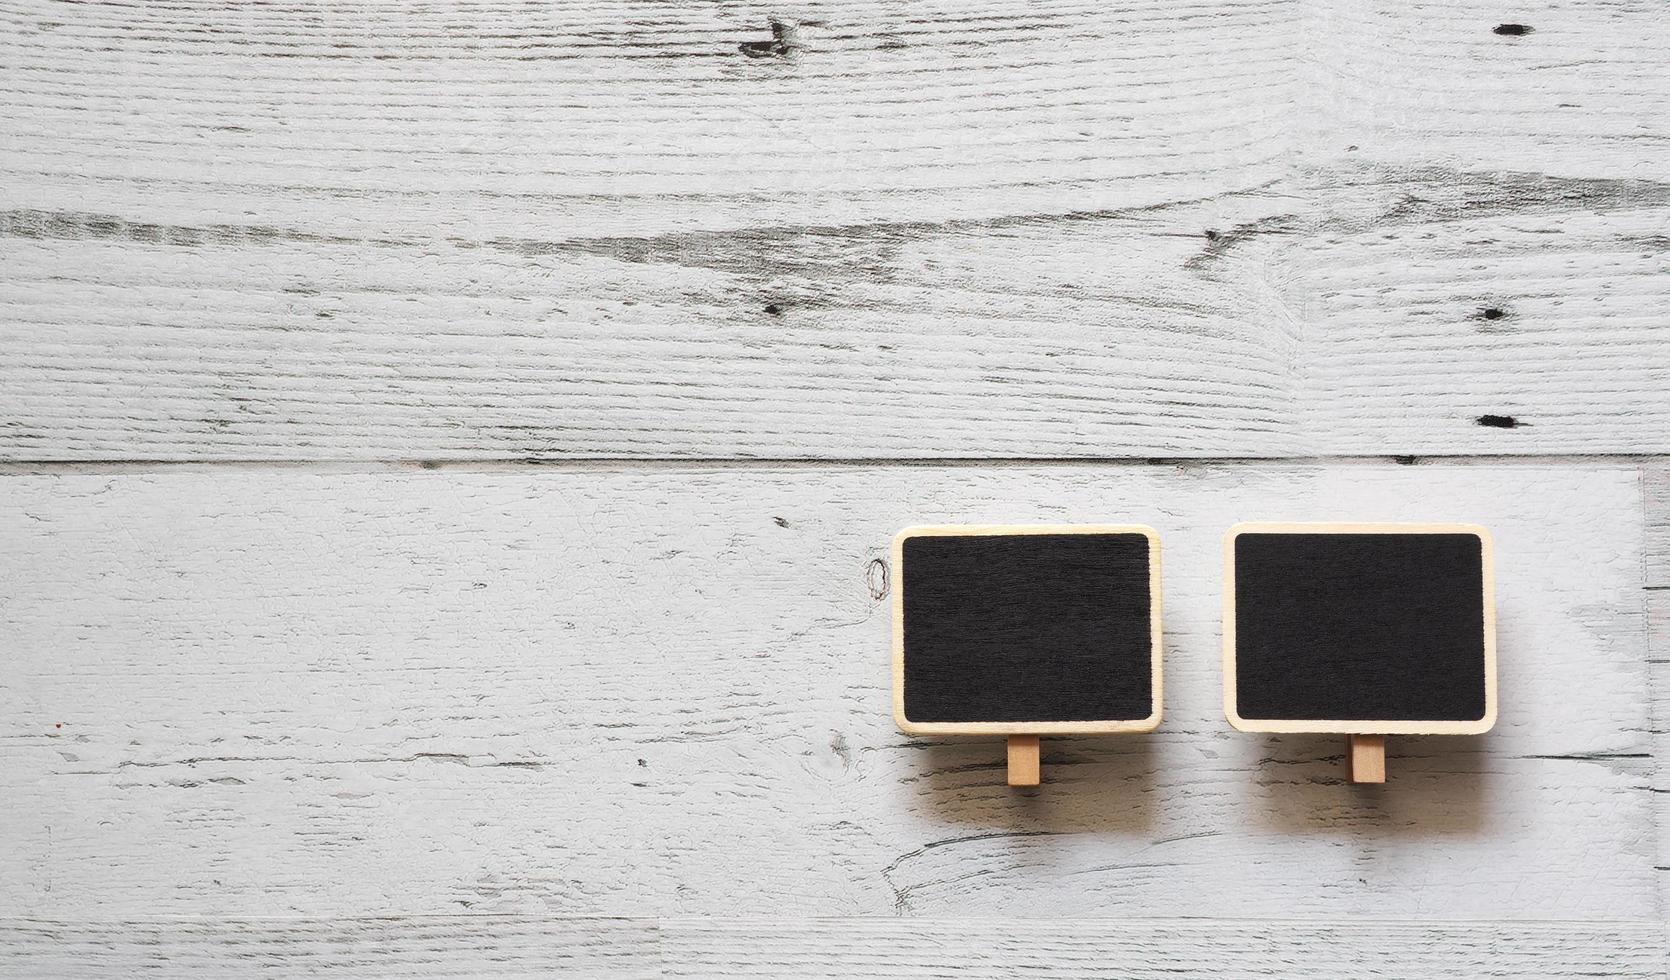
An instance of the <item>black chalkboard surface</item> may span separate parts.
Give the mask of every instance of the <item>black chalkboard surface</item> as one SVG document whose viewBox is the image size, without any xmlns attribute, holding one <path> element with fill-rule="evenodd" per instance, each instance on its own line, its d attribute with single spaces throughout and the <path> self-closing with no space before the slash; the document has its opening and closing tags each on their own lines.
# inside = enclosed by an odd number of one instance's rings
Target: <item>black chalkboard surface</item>
<svg viewBox="0 0 1670 980">
<path fill-rule="evenodd" d="M 1159 540 L 1151 528 L 1131 525 L 1001 526 L 917 526 L 900 532 L 894 542 L 894 714 L 900 729 L 913 734 L 1029 734 L 1149 731 L 1158 725 L 1161 703 Z"/>
<path fill-rule="evenodd" d="M 1489 730 L 1496 718 L 1492 545 L 1487 530 L 1473 525 L 1395 524 L 1242 524 L 1231 530 L 1225 541 L 1224 656 L 1226 714 L 1233 726 L 1244 731 L 1384 734 L 1476 734 Z"/>
</svg>

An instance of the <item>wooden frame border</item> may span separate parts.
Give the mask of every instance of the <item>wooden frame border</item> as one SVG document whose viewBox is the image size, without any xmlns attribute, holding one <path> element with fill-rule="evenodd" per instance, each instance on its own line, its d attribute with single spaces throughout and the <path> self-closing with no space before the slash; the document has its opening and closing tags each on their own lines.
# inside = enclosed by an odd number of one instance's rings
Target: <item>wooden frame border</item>
<svg viewBox="0 0 1670 980">
<path fill-rule="evenodd" d="M 1018 525 L 981 524 L 977 525 L 925 525 L 905 527 L 894 536 L 890 554 L 894 578 L 892 593 L 892 637 L 893 717 L 900 730 L 911 735 L 1092 734 L 1153 731 L 1160 723 L 1163 708 L 1161 555 L 1159 534 L 1150 526 L 1131 524 L 1052 524 Z M 904 644 L 903 599 L 905 580 L 903 545 L 907 539 L 920 536 L 981 536 L 1044 534 L 1142 534 L 1149 542 L 1150 617 L 1152 648 L 1152 713 L 1144 719 L 1095 721 L 911 722 L 904 712 Z"/>
<path fill-rule="evenodd" d="M 1493 540 L 1488 529 L 1480 525 L 1457 523 L 1429 523 L 1243 522 L 1231 527 L 1224 537 L 1223 640 L 1223 702 L 1226 718 L 1235 729 L 1245 732 L 1282 733 L 1407 734 L 1481 734 L 1493 728 L 1498 714 Z M 1234 555 L 1236 539 L 1243 533 L 1376 534 L 1473 534 L 1481 540 L 1481 554 L 1484 625 L 1485 711 L 1483 717 L 1474 721 L 1311 720 L 1243 718 L 1237 713 Z"/>
</svg>

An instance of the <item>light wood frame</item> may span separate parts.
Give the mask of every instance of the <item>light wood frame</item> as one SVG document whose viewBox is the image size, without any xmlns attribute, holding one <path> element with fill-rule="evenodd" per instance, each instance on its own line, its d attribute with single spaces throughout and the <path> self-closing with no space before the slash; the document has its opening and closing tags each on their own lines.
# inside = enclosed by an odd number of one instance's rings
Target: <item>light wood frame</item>
<svg viewBox="0 0 1670 980">
<path fill-rule="evenodd" d="M 890 556 L 896 579 L 892 592 L 892 635 L 893 713 L 896 724 L 903 732 L 913 735 L 1014 735 L 1091 734 L 1153 731 L 1160 723 L 1163 708 L 1161 559 L 1159 534 L 1150 526 L 1130 524 L 1041 524 L 1033 525 L 927 525 L 907 527 L 894 536 Z M 903 560 L 903 545 L 908 538 L 923 536 L 1041 535 L 1045 534 L 1140 534 L 1148 539 L 1151 640 L 1152 711 L 1146 718 L 1129 720 L 1075 721 L 913 722 L 906 717 L 904 706 L 904 592 L 906 576 Z"/>
<path fill-rule="evenodd" d="M 1244 522 L 1231 527 L 1224 537 L 1223 640 L 1223 705 L 1228 722 L 1239 731 L 1273 733 L 1417 734 L 1481 734 L 1494 727 L 1498 712 L 1493 540 L 1488 529 L 1478 525 L 1451 523 L 1350 523 Z M 1244 533 L 1326 534 L 1469 534 L 1479 537 L 1481 545 L 1485 686 L 1485 713 L 1480 719 L 1471 721 L 1247 719 L 1237 713 L 1234 555 L 1237 538 Z"/>
</svg>

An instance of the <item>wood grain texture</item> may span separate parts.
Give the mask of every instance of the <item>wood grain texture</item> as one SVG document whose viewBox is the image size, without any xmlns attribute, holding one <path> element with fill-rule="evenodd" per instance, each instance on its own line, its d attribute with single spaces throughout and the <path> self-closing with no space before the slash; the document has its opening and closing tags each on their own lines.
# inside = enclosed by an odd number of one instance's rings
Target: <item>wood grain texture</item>
<svg viewBox="0 0 1670 980">
<path fill-rule="evenodd" d="M 1670 588 L 1670 461 L 1660 460 L 1644 461 L 1642 472 L 1645 523 L 1646 529 L 1646 586 L 1649 590 L 1662 591 Z"/>
<path fill-rule="evenodd" d="M 391 918 L 138 920 L 93 922 L 40 919 L 0 919 L 0 977 L 27 980 L 113 976 L 168 978 L 223 976 L 275 978 L 332 976 L 445 978 L 580 977 L 602 980 L 654 980 L 665 975 L 654 921 L 556 917 L 440 916 Z"/>
<path fill-rule="evenodd" d="M 1646 612 L 1649 641 L 1649 675 L 1655 708 L 1651 729 L 1654 740 L 1654 783 L 1659 856 L 1657 865 L 1660 881 L 1661 905 L 1670 910 L 1670 761 L 1670 677 L 1670 463 L 1658 459 L 1643 467 L 1643 483 L 1647 538 L 1646 573 Z"/>
<path fill-rule="evenodd" d="M 1642 573 L 1639 471 L 1632 465 L 1552 464 L 1068 466 L 398 467 L 356 471 L 227 466 L 10 472 L 3 479 L 0 645 L 9 655 L 0 701 L 0 916 L 395 915 L 476 912 L 644 916 L 1054 916 L 1239 916 L 1256 907 L 1299 918 L 1604 920 L 1661 918 Z M 1491 527 L 1497 541 L 1502 721 L 1485 737 L 1398 738 L 1391 749 L 1396 788 L 1349 787 L 1337 736 L 1251 736 L 1230 732 L 1220 710 L 1218 607 L 1221 532 L 1238 518 L 1291 519 L 1326 511 L 1355 520 L 1473 520 Z M 1167 724 L 1155 735 L 1048 740 L 1048 792 L 1009 790 L 1001 739 L 910 739 L 895 732 L 889 713 L 886 546 L 896 528 L 919 521 L 1145 521 L 1160 530 L 1166 552 Z"/>
<path fill-rule="evenodd" d="M 0 457 L 15 459 L 803 458 L 1260 456 L 1664 451 L 1670 444 L 1667 254 L 1670 26 L 1652 3 L 1406 4 L 1204 0 L 1183 4 L 802 4 L 789 11 L 765 6 L 324 4 L 296 1 L 265 6 L 0 3 L 0 351 Z M 1534 30 L 1512 37 L 1492 30 L 1508 16 Z"/>
<path fill-rule="evenodd" d="M 1335 926 L 1279 921 L 1033 921 L 951 920 L 823 919 L 811 921 L 603 920 L 544 916 L 460 915 L 381 919 L 64 922 L 45 920 L 0 920 L 0 977 L 38 979 L 98 976 L 197 977 L 206 973 L 273 978 L 331 975 L 345 977 L 497 978 L 569 976 L 627 980 L 658 978 L 936 978 L 1121 976 L 1139 980 L 1198 976 L 1240 980 L 1285 980 L 1297 970 L 1344 979 L 1396 976 L 1457 976 L 1662 978 L 1665 953 L 1664 931 L 1650 924 L 1600 923 L 1445 924 L 1369 923 Z"/>
<path fill-rule="evenodd" d="M 1004 922 L 837 920 L 799 923 L 665 923 L 662 934 L 669 976 L 699 978 L 759 977 L 796 978 L 901 977 L 952 980 L 968 977 L 1117 977 L 1144 980 L 1207 977 L 1236 980 L 1304 975 L 1343 979 L 1431 976 L 1557 978 L 1606 977 L 1661 978 L 1666 962 L 1664 929 L 1651 924 L 1563 923 L 1421 925 L 1406 923 L 1332 925 L 1278 922 L 1032 921 L 1014 929 Z"/>
</svg>

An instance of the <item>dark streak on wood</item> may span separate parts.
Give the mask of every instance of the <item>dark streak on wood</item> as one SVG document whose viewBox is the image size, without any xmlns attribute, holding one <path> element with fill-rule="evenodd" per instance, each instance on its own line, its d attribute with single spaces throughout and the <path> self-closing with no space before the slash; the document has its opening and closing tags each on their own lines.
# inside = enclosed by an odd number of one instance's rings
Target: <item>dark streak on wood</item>
<svg viewBox="0 0 1670 980">
<path fill-rule="evenodd" d="M 1222 257 L 1238 244 L 1259 235 L 1289 234 L 1301 230 L 1303 220 L 1296 214 L 1279 214 L 1236 225 L 1226 232 L 1208 230 L 1205 234 L 1207 241 L 1201 251 L 1184 262 L 1184 267 L 1197 270 L 1205 268 Z"/>
<path fill-rule="evenodd" d="M 796 25 L 771 16 L 768 23 L 773 36 L 770 40 L 742 42 L 738 47 L 741 53 L 751 58 L 786 58 L 803 47 Z"/>
<path fill-rule="evenodd" d="M 1223 230 L 1205 230 L 1203 249 L 1184 264 L 1191 269 L 1205 269 L 1240 244 L 1262 235 L 1359 233 L 1377 228 L 1515 214 L 1544 214 L 1670 207 L 1670 183 L 1653 180 L 1555 177 L 1536 173 L 1467 171 L 1441 167 L 1402 168 L 1365 164 L 1301 172 L 1291 181 L 1215 196 L 1208 199 L 1261 198 L 1285 202 L 1297 197 L 1318 202 L 1305 213 L 1276 212 Z M 488 247 L 526 257 L 567 254 L 597 255 L 631 263 L 676 265 L 768 277 L 790 273 L 869 277 L 886 276 L 902 247 L 923 237 L 1144 218 L 1200 202 L 1180 201 L 1139 207 L 938 221 L 879 222 L 850 225 L 765 225 L 737 230 L 543 240 L 500 237 L 477 242 L 448 238 L 444 242 L 458 248 Z M 416 248 L 435 245 L 436 240 L 328 235 L 272 226 L 223 224 L 191 226 L 132 221 L 116 215 L 27 209 L 0 212 L 0 237 L 76 240 L 112 240 L 189 247 L 278 243 Z M 1368 213 L 1334 204 L 1394 188 L 1403 189 L 1394 204 Z M 1655 248 L 1663 241 L 1642 241 Z"/>
</svg>

